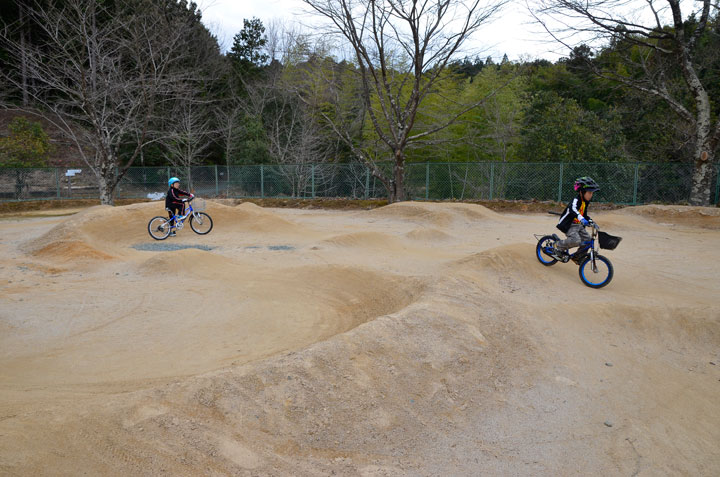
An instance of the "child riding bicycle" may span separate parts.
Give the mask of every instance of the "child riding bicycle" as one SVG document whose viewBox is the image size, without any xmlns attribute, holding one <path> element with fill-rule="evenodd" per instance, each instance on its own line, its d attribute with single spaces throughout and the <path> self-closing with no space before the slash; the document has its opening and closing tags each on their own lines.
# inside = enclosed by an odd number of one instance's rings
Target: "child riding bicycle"
<svg viewBox="0 0 720 477">
<path fill-rule="evenodd" d="M 555 234 L 556 239 L 554 257 L 564 262 L 567 255 L 567 250 L 580 245 L 585 241 L 589 241 L 591 238 L 584 228 L 593 224 L 592 220 L 588 214 L 589 205 L 594 193 L 601 188 L 593 179 L 587 176 L 577 178 L 574 184 L 574 189 L 578 194 L 566 207 L 561 215 L 557 228 L 566 234 L 567 238 L 561 241 Z"/>
<path fill-rule="evenodd" d="M 174 216 L 177 215 L 182 215 L 184 212 L 184 203 L 188 200 L 181 197 L 185 196 L 193 199 L 194 195 L 179 188 L 180 183 L 180 179 L 176 177 L 173 177 L 168 180 L 169 189 L 166 195 L 165 206 L 170 218 L 171 229 L 170 236 L 176 236 Z"/>
</svg>

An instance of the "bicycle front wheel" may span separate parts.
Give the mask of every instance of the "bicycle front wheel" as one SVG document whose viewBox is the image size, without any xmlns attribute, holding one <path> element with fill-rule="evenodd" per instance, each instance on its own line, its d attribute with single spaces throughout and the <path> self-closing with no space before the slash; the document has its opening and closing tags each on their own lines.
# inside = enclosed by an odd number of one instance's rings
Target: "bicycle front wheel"
<svg viewBox="0 0 720 477">
<path fill-rule="evenodd" d="M 601 288 L 607 285 L 613 279 L 614 271 L 612 264 L 609 259 L 601 255 L 595 255 L 595 268 L 593 268 L 593 262 L 588 255 L 581 263 L 579 267 L 579 273 L 581 281 L 587 286 L 593 288 Z"/>
<path fill-rule="evenodd" d="M 171 230 L 169 219 L 166 217 L 157 216 L 150 220 L 148 224 L 148 231 L 151 237 L 157 240 L 162 240 L 166 239 L 169 235 Z"/>
<path fill-rule="evenodd" d="M 200 212 L 194 212 L 190 218 L 190 225 L 193 231 L 198 234 L 203 235 L 207 234 L 212 230 L 213 226 L 213 222 L 211 218 L 208 214 Z"/>
</svg>

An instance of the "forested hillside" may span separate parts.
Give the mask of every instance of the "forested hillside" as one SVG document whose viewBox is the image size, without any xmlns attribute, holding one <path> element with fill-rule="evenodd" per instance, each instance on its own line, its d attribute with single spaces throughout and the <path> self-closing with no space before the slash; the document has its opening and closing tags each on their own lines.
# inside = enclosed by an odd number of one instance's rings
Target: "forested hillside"
<svg viewBox="0 0 720 477">
<path fill-rule="evenodd" d="M 206 164 L 283 164 L 398 161 L 397 150 L 386 146 L 393 127 L 374 124 L 376 112 L 385 108 L 385 99 L 364 86 L 365 65 L 351 55 L 340 56 L 342 45 L 334 36 L 316 36 L 296 26 L 248 18 L 226 54 L 204 24 L 198 5 L 184 1 L 118 0 L 100 3 L 89 0 L 3 2 L 0 12 L 3 25 L 0 49 L 3 119 L 0 135 L 0 166 L 40 166 L 59 163 L 57 156 L 74 149 L 76 161 L 90 166 L 112 196 L 112 189 L 128 167 L 170 165 L 178 167 Z M 428 64 L 422 78 L 433 78 L 408 126 L 410 135 L 420 139 L 402 144 L 402 162 L 484 161 L 519 162 L 697 162 L 698 126 L 660 94 L 648 94 L 656 77 L 677 104 L 692 116 L 698 107 L 683 71 L 682 52 L 673 43 L 674 25 L 661 25 L 656 35 L 619 35 L 599 49 L 576 45 L 558 62 L 450 56 L 446 64 Z M 682 25 L 688 34 L 701 30 L 693 46 L 692 64 L 708 97 L 714 124 L 720 112 L 720 24 L 717 8 L 708 6 L 704 16 L 689 15 Z M 19 128 L 9 128 L 16 115 L 42 127 L 60 147 L 35 150 L 18 161 Z M 402 51 L 384 51 L 383 69 L 400 100 L 412 100 L 414 73 L 408 73 Z M 718 146 L 717 136 L 706 152 L 712 162 Z"/>
</svg>

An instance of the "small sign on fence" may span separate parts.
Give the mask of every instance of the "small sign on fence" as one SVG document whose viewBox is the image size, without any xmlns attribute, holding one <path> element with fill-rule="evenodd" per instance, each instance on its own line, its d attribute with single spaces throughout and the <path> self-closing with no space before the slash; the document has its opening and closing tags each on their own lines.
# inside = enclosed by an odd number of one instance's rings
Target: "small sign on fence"
<svg viewBox="0 0 720 477">
<path fill-rule="evenodd" d="M 66 177 L 72 177 L 76 175 L 76 174 L 80 174 L 82 171 L 82 169 L 68 169 L 65 174 Z"/>
</svg>

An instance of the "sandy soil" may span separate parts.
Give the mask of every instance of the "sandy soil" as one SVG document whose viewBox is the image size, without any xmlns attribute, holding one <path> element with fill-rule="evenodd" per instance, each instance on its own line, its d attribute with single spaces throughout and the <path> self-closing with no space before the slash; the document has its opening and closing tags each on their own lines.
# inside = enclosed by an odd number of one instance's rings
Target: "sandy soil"
<svg viewBox="0 0 720 477">
<path fill-rule="evenodd" d="M 555 217 L 538 214 L 498 214 L 479 205 L 403 203 L 368 211 L 265 209 L 249 203 L 236 206 L 208 203 L 216 228 L 207 236 L 197 236 L 187 227 L 165 242 L 154 242 L 146 232 L 147 220 L 163 211 L 157 203 L 88 208 L 70 216 L 0 217 L 0 475 L 365 475 L 720 475 L 720 209 L 650 206 L 594 213 L 594 218 L 609 232 L 625 238 L 617 250 L 605 253 L 615 264 L 615 279 L 599 291 L 582 286 L 573 263 L 544 268 L 534 257 L 534 233 L 553 233 Z M 152 248 L 171 245 L 188 247 L 171 252 Z"/>
</svg>

